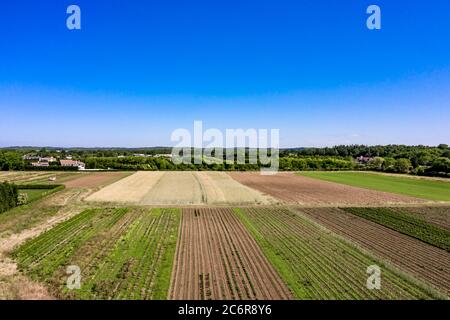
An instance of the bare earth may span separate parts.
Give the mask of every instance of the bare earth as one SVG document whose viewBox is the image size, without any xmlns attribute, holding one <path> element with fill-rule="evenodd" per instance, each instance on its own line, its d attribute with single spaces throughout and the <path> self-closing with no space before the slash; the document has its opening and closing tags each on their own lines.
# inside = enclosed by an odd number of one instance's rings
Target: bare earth
<svg viewBox="0 0 450 320">
<path fill-rule="evenodd" d="M 257 191 L 247 187 L 230 178 L 226 173 L 220 172 L 191 172 L 187 171 L 179 172 L 162 172 L 138 172 L 130 176 L 100 190 L 86 199 L 87 201 L 108 202 L 128 203 L 142 205 L 231 205 L 274 204 L 276 200 L 269 196 L 266 196 Z"/>
<path fill-rule="evenodd" d="M 426 200 L 383 192 L 344 185 L 320 180 L 296 175 L 293 173 L 279 173 L 275 175 L 267 176 L 260 175 L 259 173 L 247 173 L 233 172 L 229 175 L 234 179 L 243 184 L 291 204 L 328 206 L 353 204 L 354 205 L 384 205 L 406 203 L 424 203 Z"/>
<path fill-rule="evenodd" d="M 450 253 L 442 249 L 435 247 L 413 238 L 375 223 L 353 215 L 336 208 L 302 208 L 298 210 L 318 222 L 339 235 L 349 239 L 365 249 L 392 263 L 402 270 L 409 272 L 417 277 L 430 283 L 445 294 L 450 295 Z"/>
<path fill-rule="evenodd" d="M 130 173 L 122 172 L 100 172 L 96 173 L 78 173 L 79 176 L 64 183 L 67 188 L 93 188 L 98 187 L 112 183 L 122 178 L 126 177 Z"/>
<path fill-rule="evenodd" d="M 182 224 L 181 224 L 171 282 L 171 287 L 168 299 L 218 300 L 225 299 L 241 299 L 245 300 L 262 299 L 293 299 L 291 294 L 254 240 L 230 209 L 187 209 L 183 210 Z"/>
</svg>

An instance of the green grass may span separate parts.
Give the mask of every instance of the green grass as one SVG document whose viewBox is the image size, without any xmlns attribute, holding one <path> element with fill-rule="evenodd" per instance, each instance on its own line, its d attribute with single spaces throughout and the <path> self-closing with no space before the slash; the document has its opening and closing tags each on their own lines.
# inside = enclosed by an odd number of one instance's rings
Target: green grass
<svg viewBox="0 0 450 320">
<path fill-rule="evenodd" d="M 41 189 L 20 189 L 19 193 L 22 193 L 27 195 L 28 202 L 30 202 L 34 201 L 43 197 L 47 194 L 49 190 Z"/>
<path fill-rule="evenodd" d="M 297 299 L 347 299 L 351 300 L 360 299 L 418 299 L 443 298 L 440 294 L 433 289 L 389 266 L 381 260 L 362 251 L 356 247 L 324 229 L 305 217 L 282 208 L 273 209 L 263 208 L 247 208 L 233 210 L 252 235 L 268 259 L 294 294 Z M 366 286 L 368 276 L 366 267 L 377 264 L 382 270 L 382 285 L 380 290 L 369 290 Z"/>
<path fill-rule="evenodd" d="M 20 206 L 7 211 L 0 214 L 0 238 L 6 236 L 16 233 L 20 233 L 22 231 L 33 227 L 49 218 L 53 216 L 57 213 L 60 208 L 56 206 L 44 206 L 38 203 L 32 203 L 34 204 L 24 205 Z"/>
<path fill-rule="evenodd" d="M 46 282 L 50 289 L 57 297 L 69 299 L 166 299 L 168 293 L 180 219 L 180 209 L 159 209 L 145 210 L 120 208 L 122 209 L 89 209 L 62 223 L 38 237 L 27 242 L 12 253 L 20 269 L 38 281 Z M 67 277 L 66 268 L 71 265 L 77 265 L 81 270 L 81 289 L 69 290 L 66 286 Z"/>
<path fill-rule="evenodd" d="M 27 203 L 30 203 L 49 195 L 64 189 L 65 187 L 64 185 L 60 185 L 54 184 L 56 185 L 36 184 L 25 184 L 27 185 L 21 184 L 23 185 L 18 185 L 19 190 L 19 194 L 25 194 L 27 197 Z"/>
<path fill-rule="evenodd" d="M 437 180 L 423 179 L 419 179 L 404 177 L 391 176 L 373 173 L 361 172 L 299 172 L 298 174 L 308 177 L 359 187 L 394 193 L 431 200 L 442 201 L 450 201 L 450 182 Z"/>
<path fill-rule="evenodd" d="M 342 208 L 342 210 L 382 225 L 394 230 L 418 239 L 430 244 L 448 251 L 450 251 L 450 231 L 428 223 L 425 220 L 407 213 L 398 210 L 394 211 L 387 208 Z"/>
</svg>

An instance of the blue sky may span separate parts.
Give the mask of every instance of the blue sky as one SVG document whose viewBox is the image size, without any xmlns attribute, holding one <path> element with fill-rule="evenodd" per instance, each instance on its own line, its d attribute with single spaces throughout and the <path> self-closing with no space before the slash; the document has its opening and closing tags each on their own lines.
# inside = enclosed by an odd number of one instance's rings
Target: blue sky
<svg viewBox="0 0 450 320">
<path fill-rule="evenodd" d="M 281 146 L 324 146 L 355 143 L 376 144 L 400 143 L 433 145 L 450 142 L 450 6 L 449 0 L 420 1 L 336 0 L 294 1 L 192 0 L 116 1 L 112 0 L 32 1 L 4 1 L 0 6 L 0 146 L 21 145 L 84 146 L 141 146 L 172 145 L 169 134 L 177 128 L 192 129 L 194 120 L 203 120 L 205 128 L 279 128 Z M 380 5 L 382 12 L 382 30 L 372 32 L 366 28 L 366 8 L 371 4 Z M 66 28 L 66 7 L 71 4 L 80 5 L 82 15 L 82 30 L 71 31 Z"/>
</svg>

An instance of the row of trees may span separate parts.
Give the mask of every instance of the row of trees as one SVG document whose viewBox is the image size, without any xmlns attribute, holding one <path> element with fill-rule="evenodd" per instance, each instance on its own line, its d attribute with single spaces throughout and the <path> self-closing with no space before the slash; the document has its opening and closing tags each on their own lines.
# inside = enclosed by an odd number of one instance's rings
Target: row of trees
<svg viewBox="0 0 450 320">
<path fill-rule="evenodd" d="M 17 186 L 13 184 L 10 184 L 6 182 L 0 184 L 0 213 L 4 212 L 12 208 L 17 206 L 19 201 L 19 195 Z"/>
<path fill-rule="evenodd" d="M 225 171 L 247 171 L 258 170 L 264 166 L 259 163 L 255 164 L 246 163 L 242 164 L 226 162 L 220 163 L 213 163 L 204 161 L 200 164 L 194 164 L 193 160 L 191 164 L 174 164 L 169 159 L 163 158 L 130 157 L 116 158 L 107 158 L 92 157 L 85 160 L 87 168 L 96 169 L 102 169 L 137 170 L 202 170 Z M 284 171 L 299 170 L 347 170 L 355 168 L 355 162 L 350 159 L 345 159 L 329 157 L 310 157 L 306 158 L 279 158 L 279 169 Z"/>
<path fill-rule="evenodd" d="M 436 175 L 445 176 L 450 174 L 450 159 L 442 157 L 434 159 L 429 166 L 416 166 L 409 160 L 411 159 L 403 158 L 396 159 L 388 157 L 384 158 L 380 157 L 375 157 L 369 161 L 366 166 L 366 169 L 380 171 L 402 173 L 409 173 L 421 175 Z"/>
<path fill-rule="evenodd" d="M 409 159 L 413 167 L 430 165 L 436 159 L 440 157 L 450 158 L 450 150 L 447 144 L 441 144 L 437 147 L 423 146 L 390 145 L 382 146 L 348 145 L 350 146 L 341 145 L 333 147 L 319 148 L 289 149 L 280 150 L 280 157 L 289 156 L 301 157 L 304 156 L 331 156 L 350 157 L 355 158 L 360 156 L 369 157 L 378 157 L 399 159 L 402 158 Z"/>
<path fill-rule="evenodd" d="M 351 145 L 322 148 L 280 149 L 280 170 L 372 170 L 392 172 L 448 176 L 450 172 L 449 164 L 450 160 L 450 150 L 447 144 L 442 144 L 436 147 L 395 145 L 379 146 Z M 215 163 L 187 164 L 175 165 L 168 159 L 161 157 L 135 157 L 130 155 L 137 153 L 142 154 L 167 154 L 171 152 L 170 148 L 156 148 L 130 149 L 121 148 L 103 149 L 80 149 L 60 150 L 43 148 L 37 153 L 41 156 L 64 156 L 70 153 L 73 157 L 86 163 L 86 167 L 93 169 L 146 170 L 209 170 L 226 171 L 238 170 L 242 171 L 259 169 L 261 165 L 249 164 Z M 34 150 L 24 148 L 0 150 L 0 170 L 23 170 L 32 168 L 26 161 L 22 160 L 22 156 Z M 367 165 L 358 164 L 354 159 L 360 156 L 372 158 Z M 244 152 L 248 157 L 248 149 L 244 150 L 235 150 L 235 154 Z M 60 170 L 58 166 L 41 169 L 46 170 L 52 169 Z M 124 157 L 118 159 L 119 155 Z"/>
</svg>

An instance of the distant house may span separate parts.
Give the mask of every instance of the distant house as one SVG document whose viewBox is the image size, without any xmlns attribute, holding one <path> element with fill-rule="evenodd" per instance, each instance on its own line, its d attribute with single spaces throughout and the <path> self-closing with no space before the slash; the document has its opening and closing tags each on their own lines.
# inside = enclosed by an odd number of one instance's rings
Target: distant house
<svg viewBox="0 0 450 320">
<path fill-rule="evenodd" d="M 154 157 L 159 157 L 157 158 L 161 157 L 165 158 L 170 159 L 172 158 L 172 154 L 155 154 Z"/>
<path fill-rule="evenodd" d="M 34 167 L 49 167 L 49 163 L 47 162 L 34 162 L 30 164 Z"/>
<path fill-rule="evenodd" d="M 371 160 L 374 158 L 370 157 L 368 157 L 360 156 L 355 159 L 361 164 L 366 164 Z"/>
<path fill-rule="evenodd" d="M 39 160 L 39 162 L 45 162 L 49 163 L 52 162 L 56 162 L 56 158 L 52 157 L 40 157 Z"/>
<path fill-rule="evenodd" d="M 41 158 L 37 155 L 27 154 L 22 157 L 24 161 L 25 160 L 38 160 Z"/>
<path fill-rule="evenodd" d="M 62 167 L 78 167 L 79 170 L 84 170 L 85 168 L 85 163 L 81 162 L 82 161 L 72 160 L 60 160 L 60 163 Z"/>
</svg>

